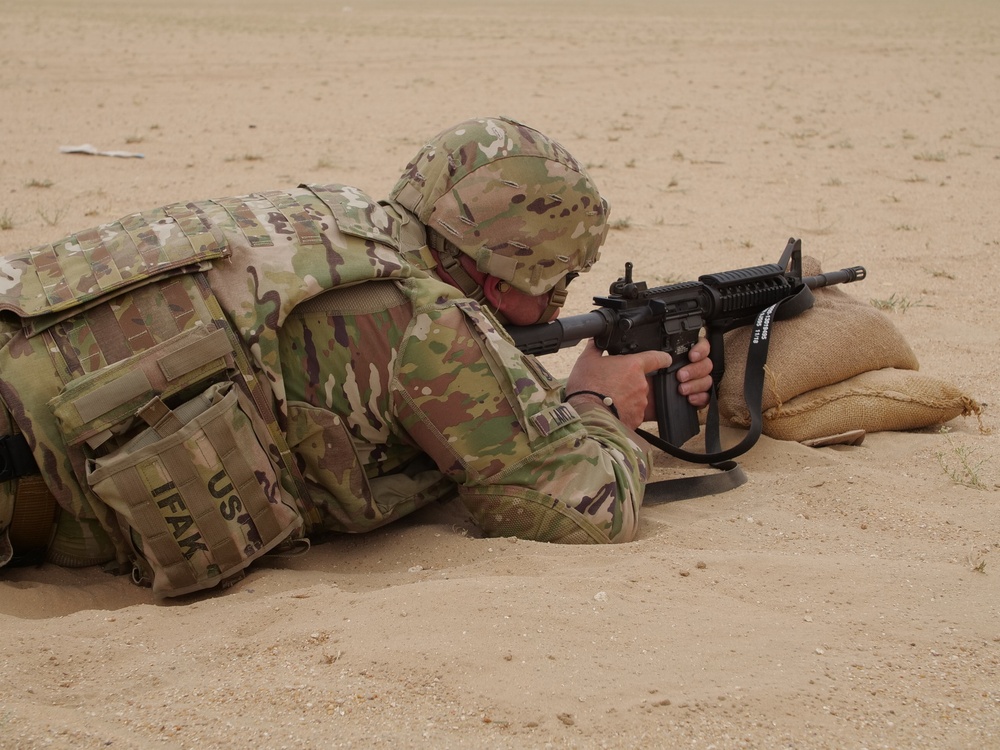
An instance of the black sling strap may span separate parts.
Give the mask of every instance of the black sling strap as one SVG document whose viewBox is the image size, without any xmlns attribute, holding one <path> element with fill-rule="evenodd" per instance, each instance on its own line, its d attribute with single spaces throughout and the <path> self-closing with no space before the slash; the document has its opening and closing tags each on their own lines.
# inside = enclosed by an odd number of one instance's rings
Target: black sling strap
<svg viewBox="0 0 1000 750">
<path fill-rule="evenodd" d="M 636 431 L 654 446 L 675 457 L 691 462 L 708 464 L 719 471 L 715 474 L 666 480 L 647 484 L 644 505 L 650 505 L 721 493 L 742 485 L 747 479 L 744 471 L 733 459 L 748 451 L 759 439 L 763 427 L 762 404 L 765 367 L 773 321 L 794 317 L 813 305 L 812 291 L 804 283 L 796 293 L 761 312 L 755 321 L 749 347 L 744 382 L 744 398 L 750 414 L 750 425 L 747 434 L 738 444 L 722 450 L 717 395 L 719 383 L 724 372 L 724 330 L 709 331 L 712 355 L 717 364 L 717 375 L 710 393 L 709 408 L 705 428 L 705 454 L 693 453 L 669 444 L 658 436 L 641 429 Z"/>
</svg>

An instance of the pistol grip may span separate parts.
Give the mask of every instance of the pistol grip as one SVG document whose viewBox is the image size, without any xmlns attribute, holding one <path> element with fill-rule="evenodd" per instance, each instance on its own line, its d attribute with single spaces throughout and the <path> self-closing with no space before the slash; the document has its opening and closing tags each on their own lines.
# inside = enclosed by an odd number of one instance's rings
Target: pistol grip
<svg viewBox="0 0 1000 750">
<path fill-rule="evenodd" d="M 687 357 L 680 357 L 668 368 L 657 371 L 653 376 L 653 384 L 657 424 L 660 437 L 673 446 L 681 446 L 700 432 L 697 409 L 688 402 L 687 398 L 679 393 L 676 372 L 687 363 Z"/>
</svg>

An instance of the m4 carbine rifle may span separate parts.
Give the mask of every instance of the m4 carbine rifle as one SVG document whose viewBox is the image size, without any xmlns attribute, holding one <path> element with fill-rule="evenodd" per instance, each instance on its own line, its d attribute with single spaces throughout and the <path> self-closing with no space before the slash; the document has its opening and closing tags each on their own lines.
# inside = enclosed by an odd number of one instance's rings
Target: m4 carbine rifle
<svg viewBox="0 0 1000 750">
<path fill-rule="evenodd" d="M 674 456 L 693 462 L 718 464 L 746 452 L 759 438 L 762 426 L 761 407 L 764 365 L 772 320 L 792 317 L 813 305 L 811 289 L 865 279 L 866 271 L 861 265 L 803 279 L 801 261 L 801 240 L 792 238 L 777 263 L 704 275 L 697 280 L 650 288 L 632 278 L 632 263 L 626 263 L 625 276 L 612 283 L 608 297 L 595 297 L 596 310 L 542 324 L 507 328 L 517 347 L 526 354 L 547 354 L 592 338 L 599 348 L 613 355 L 658 349 L 671 354 L 673 364 L 652 376 L 659 436 L 640 431 L 651 443 Z M 737 446 L 721 450 L 716 399 L 718 386 L 724 374 L 724 332 L 752 323 L 754 330 L 748 354 L 744 394 L 752 419 L 748 434 Z M 703 330 L 710 342 L 713 365 L 713 385 L 706 428 L 706 454 L 694 453 L 679 448 L 700 431 L 697 410 L 678 391 L 677 371 L 689 362 L 687 352 L 696 344 Z"/>
</svg>

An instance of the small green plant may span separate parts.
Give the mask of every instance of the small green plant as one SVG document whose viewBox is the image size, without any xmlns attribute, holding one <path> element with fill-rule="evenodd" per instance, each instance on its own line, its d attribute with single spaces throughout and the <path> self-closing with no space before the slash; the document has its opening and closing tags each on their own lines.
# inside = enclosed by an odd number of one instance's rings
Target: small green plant
<svg viewBox="0 0 1000 750">
<path fill-rule="evenodd" d="M 946 427 L 942 427 L 941 432 L 945 437 L 949 445 L 950 451 L 948 455 L 940 451 L 936 455 L 943 470 L 955 484 L 972 488 L 984 490 L 988 488 L 980 475 L 980 469 L 987 463 L 986 459 L 976 461 L 974 457 L 976 451 L 964 445 L 958 445 L 951 439 L 950 430 Z"/>
<path fill-rule="evenodd" d="M 632 223 L 631 217 L 624 217 L 624 218 L 613 221 L 610 223 L 609 228 L 612 230 L 625 230 L 631 227 Z"/>
<path fill-rule="evenodd" d="M 922 152 L 913 156 L 914 160 L 933 162 L 945 162 L 948 156 L 943 152 L 933 152 L 935 153 L 927 152 Z"/>
<path fill-rule="evenodd" d="M 984 546 L 970 551 L 967 555 L 967 561 L 969 566 L 972 571 L 982 574 L 986 574 L 986 556 L 990 550 L 989 546 Z"/>
<path fill-rule="evenodd" d="M 0 230 L 8 230 L 13 229 L 14 225 L 13 215 L 6 209 L 0 216 Z"/>
<path fill-rule="evenodd" d="M 625 167 L 630 169 L 636 167 L 636 160 L 633 158 L 631 159 L 625 163 Z"/>
<path fill-rule="evenodd" d="M 37 212 L 47 226 L 56 226 L 65 213 L 66 211 L 65 207 L 55 209 L 51 212 L 41 208 L 37 208 Z"/>
<path fill-rule="evenodd" d="M 125 144 L 137 144 L 142 143 L 144 139 L 143 136 L 137 134 L 133 134 L 125 137 Z"/>
<path fill-rule="evenodd" d="M 841 179 L 835 177 L 831 178 L 824 183 L 823 182 L 824 186 L 833 187 L 839 187 L 843 185 Z"/>
<path fill-rule="evenodd" d="M 32 188 L 48 188 L 52 187 L 54 183 L 50 180 L 47 179 L 43 180 L 36 179 L 32 179 L 25 183 L 25 187 Z"/>
<path fill-rule="evenodd" d="M 894 226 L 895 231 L 917 231 L 917 227 L 910 224 L 905 223 Z"/>
<path fill-rule="evenodd" d="M 912 307 L 924 305 L 919 300 L 914 301 L 904 296 L 897 296 L 894 292 L 888 299 L 871 299 L 870 303 L 879 310 L 898 312 L 902 313 Z"/>
</svg>

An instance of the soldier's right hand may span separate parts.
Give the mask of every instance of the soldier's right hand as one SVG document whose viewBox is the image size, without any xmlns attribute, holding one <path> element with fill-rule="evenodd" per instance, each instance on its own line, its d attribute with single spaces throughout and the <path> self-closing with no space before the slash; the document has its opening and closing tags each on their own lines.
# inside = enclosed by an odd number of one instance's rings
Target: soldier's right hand
<svg viewBox="0 0 1000 750">
<path fill-rule="evenodd" d="M 608 356 L 590 340 L 577 360 L 567 381 L 566 393 L 571 394 L 581 391 L 592 391 L 611 398 L 621 422 L 633 430 L 645 421 L 647 407 L 652 401 L 651 374 L 671 364 L 670 354 L 656 350 L 631 354 Z M 588 399 L 599 402 L 601 398 L 594 396 L 576 396 L 572 399 Z"/>
</svg>

